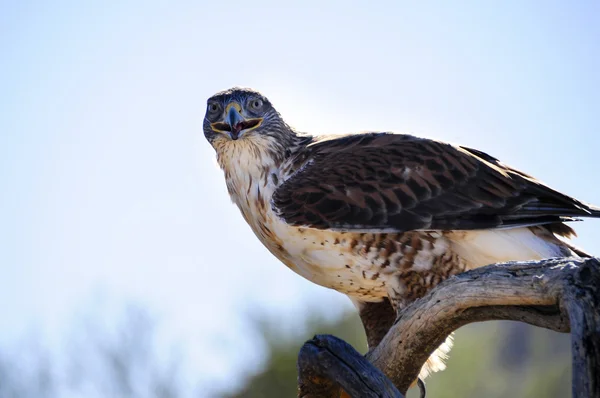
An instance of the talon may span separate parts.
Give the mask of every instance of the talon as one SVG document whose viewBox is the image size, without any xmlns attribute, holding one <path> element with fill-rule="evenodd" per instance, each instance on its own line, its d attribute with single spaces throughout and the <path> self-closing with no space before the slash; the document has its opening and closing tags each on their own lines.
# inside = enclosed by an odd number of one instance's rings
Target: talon
<svg viewBox="0 0 600 398">
<path fill-rule="evenodd" d="M 420 392 L 420 398 L 425 398 L 426 396 L 426 387 L 424 381 L 420 378 L 417 379 L 417 384 L 419 388 Z"/>
</svg>

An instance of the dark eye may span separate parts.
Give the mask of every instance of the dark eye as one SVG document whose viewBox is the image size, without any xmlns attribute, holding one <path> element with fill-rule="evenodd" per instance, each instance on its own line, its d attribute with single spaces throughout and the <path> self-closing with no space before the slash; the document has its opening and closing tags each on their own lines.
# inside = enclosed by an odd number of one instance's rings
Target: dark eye
<svg viewBox="0 0 600 398">
<path fill-rule="evenodd" d="M 212 102 L 214 103 L 208 103 L 208 110 L 210 113 L 214 113 L 220 110 L 220 105 L 217 103 Z"/>
<path fill-rule="evenodd" d="M 257 110 L 261 108 L 263 105 L 263 101 L 259 99 L 254 99 L 250 101 L 250 106 L 253 110 Z"/>
</svg>

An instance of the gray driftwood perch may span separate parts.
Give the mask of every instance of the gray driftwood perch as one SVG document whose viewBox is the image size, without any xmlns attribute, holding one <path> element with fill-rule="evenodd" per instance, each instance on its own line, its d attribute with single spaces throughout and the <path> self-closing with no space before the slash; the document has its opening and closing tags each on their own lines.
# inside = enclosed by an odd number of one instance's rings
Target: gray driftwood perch
<svg viewBox="0 0 600 398">
<path fill-rule="evenodd" d="M 531 262 L 521 262 L 492 265 L 469 271 L 446 280 L 421 299 L 416 301 L 399 313 L 397 318 L 383 338 L 370 338 L 371 342 L 382 340 L 364 358 L 347 344 L 331 336 L 317 336 L 302 347 L 298 358 L 299 385 L 298 396 L 303 398 L 316 397 L 332 398 L 347 395 L 354 397 L 403 397 L 411 383 L 416 379 L 422 365 L 437 346 L 441 344 L 451 332 L 468 323 L 492 320 L 514 320 L 572 335 L 572 397 L 600 398 L 600 262 L 595 258 L 562 258 Z"/>
</svg>

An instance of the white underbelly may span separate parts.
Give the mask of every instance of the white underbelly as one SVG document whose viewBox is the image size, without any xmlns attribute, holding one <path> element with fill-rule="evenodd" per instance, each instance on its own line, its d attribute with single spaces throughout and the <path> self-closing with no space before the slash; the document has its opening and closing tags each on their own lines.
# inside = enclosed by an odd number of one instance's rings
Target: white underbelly
<svg viewBox="0 0 600 398">
<path fill-rule="evenodd" d="M 382 270 L 379 263 L 366 253 L 358 256 L 352 249 L 352 241 L 357 238 L 358 234 L 327 231 L 305 228 L 295 228 L 284 224 L 275 228 L 285 250 L 280 259 L 284 262 L 293 263 L 292 269 L 299 274 L 314 283 L 366 300 L 378 300 L 386 296 L 385 279 L 396 271 L 391 268 L 386 271 Z"/>
<path fill-rule="evenodd" d="M 484 230 L 476 231 L 459 231 L 445 235 L 452 241 L 452 249 L 469 264 L 469 268 L 473 268 L 499 262 L 537 260 L 546 258 L 563 256 L 563 248 L 536 235 L 528 228 L 516 228 L 514 229 Z"/>
<path fill-rule="evenodd" d="M 409 264 L 403 263 L 405 253 L 411 254 L 411 243 L 398 243 L 398 249 L 392 254 L 381 254 L 386 250 L 364 243 L 375 234 L 346 233 L 306 228 L 291 227 L 277 218 L 271 217 L 268 226 L 278 238 L 283 250 L 279 252 L 272 251 L 282 261 L 299 274 L 312 282 L 341 292 L 364 301 L 376 301 L 387 296 L 389 288 L 402 289 L 398 284 L 399 276 L 406 271 L 416 271 L 425 275 L 425 283 L 430 283 L 431 274 L 446 275 L 498 262 L 534 260 L 564 255 L 560 247 L 536 235 L 528 228 L 497 230 L 443 232 L 437 231 L 401 234 L 386 234 L 400 240 L 407 234 L 421 234 L 425 236 L 418 248 L 414 250 Z M 385 260 L 391 261 L 391 265 L 384 265 Z"/>
</svg>

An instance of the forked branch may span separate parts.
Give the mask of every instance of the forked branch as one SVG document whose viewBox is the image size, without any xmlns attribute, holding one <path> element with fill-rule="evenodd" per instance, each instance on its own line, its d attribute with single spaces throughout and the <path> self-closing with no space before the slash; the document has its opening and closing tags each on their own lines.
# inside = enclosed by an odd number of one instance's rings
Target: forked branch
<svg viewBox="0 0 600 398">
<path fill-rule="evenodd" d="M 452 332 L 465 324 L 490 320 L 514 320 L 572 335 L 573 382 L 572 389 L 574 397 L 600 398 L 600 284 L 600 264 L 597 259 L 562 258 L 531 262 L 519 262 L 492 265 L 469 271 L 446 280 L 429 293 L 400 312 L 397 319 L 378 345 L 367 354 L 368 363 L 354 350 L 342 344 L 331 343 L 326 335 L 305 344 L 301 350 L 298 364 L 300 397 L 340 397 L 341 386 L 352 396 L 402 397 L 416 378 L 422 366 L 430 355 Z M 326 347 L 327 355 L 335 360 L 323 361 L 324 355 L 309 355 L 318 346 Z M 372 395 L 358 394 L 348 386 L 368 385 Z M 391 390 L 389 380 L 399 392 Z M 379 370 L 388 378 L 381 378 Z"/>
</svg>

